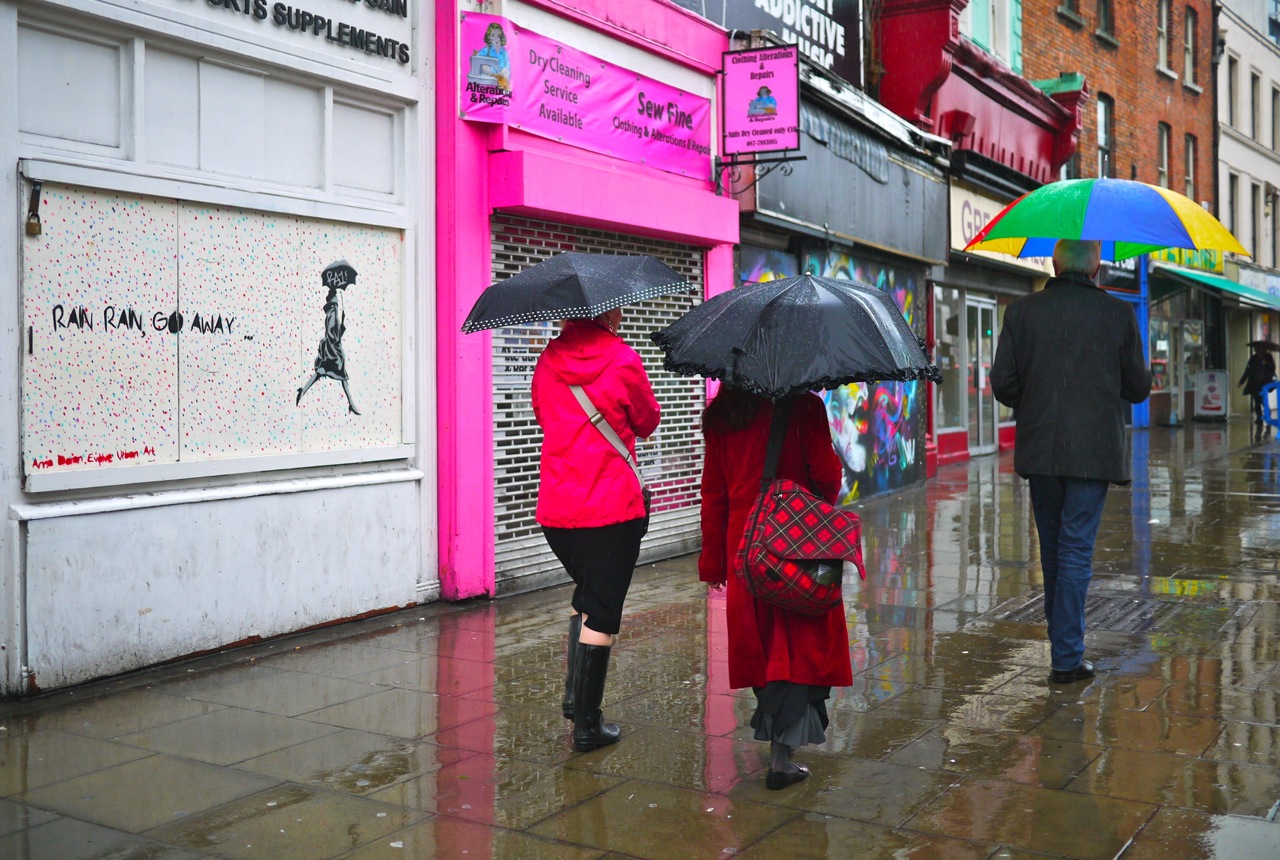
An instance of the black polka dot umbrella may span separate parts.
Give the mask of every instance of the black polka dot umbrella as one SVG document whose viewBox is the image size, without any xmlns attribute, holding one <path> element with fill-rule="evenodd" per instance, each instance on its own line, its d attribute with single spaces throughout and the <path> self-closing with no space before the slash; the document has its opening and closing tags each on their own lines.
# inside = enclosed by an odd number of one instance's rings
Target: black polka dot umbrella
<svg viewBox="0 0 1280 860">
<path fill-rule="evenodd" d="M 565 252 L 530 267 L 487 288 L 474 304 L 462 327 L 464 333 L 552 320 L 595 317 L 607 311 L 663 295 L 689 291 L 692 287 L 680 274 L 652 256 Z"/>
</svg>

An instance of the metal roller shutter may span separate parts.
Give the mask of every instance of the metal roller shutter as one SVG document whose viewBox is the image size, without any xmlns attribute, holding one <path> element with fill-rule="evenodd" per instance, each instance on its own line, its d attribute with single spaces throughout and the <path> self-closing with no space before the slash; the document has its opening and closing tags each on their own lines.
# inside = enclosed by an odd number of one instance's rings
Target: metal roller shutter
<svg viewBox="0 0 1280 860">
<path fill-rule="evenodd" d="M 699 487 L 702 464 L 702 441 L 699 428 L 705 389 L 702 380 L 674 376 L 661 369 L 661 353 L 648 338 L 649 333 L 669 324 L 702 300 L 705 253 L 696 247 L 512 216 L 495 216 L 492 220 L 492 263 L 495 282 L 563 251 L 652 254 L 679 272 L 695 287 L 690 293 L 664 297 L 626 308 L 621 334 L 643 359 L 662 410 L 662 421 L 655 435 L 637 446 L 642 471 L 655 492 L 650 530 L 642 545 L 641 563 L 691 552 L 699 546 Z M 492 335 L 495 511 L 495 562 L 498 594 L 525 591 L 568 579 L 547 546 L 534 519 L 538 485 L 538 460 L 542 435 L 529 404 L 532 370 L 544 344 L 557 332 L 554 322 L 499 329 Z"/>
</svg>

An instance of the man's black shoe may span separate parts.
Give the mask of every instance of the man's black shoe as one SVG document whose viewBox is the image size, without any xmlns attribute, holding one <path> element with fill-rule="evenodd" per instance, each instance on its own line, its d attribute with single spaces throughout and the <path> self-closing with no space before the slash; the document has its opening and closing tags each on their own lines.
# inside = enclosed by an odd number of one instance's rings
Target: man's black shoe
<svg viewBox="0 0 1280 860">
<path fill-rule="evenodd" d="M 1068 684 L 1093 678 L 1095 674 L 1093 664 L 1084 659 L 1079 666 L 1071 670 L 1051 670 L 1050 682 L 1058 684 Z"/>
</svg>

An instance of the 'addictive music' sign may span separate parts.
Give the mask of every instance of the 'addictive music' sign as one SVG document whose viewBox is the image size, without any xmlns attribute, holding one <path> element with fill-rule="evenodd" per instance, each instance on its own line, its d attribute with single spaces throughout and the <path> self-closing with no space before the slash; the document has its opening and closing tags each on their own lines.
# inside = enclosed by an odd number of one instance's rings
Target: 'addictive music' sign
<svg viewBox="0 0 1280 860">
<path fill-rule="evenodd" d="M 462 65 L 461 111 L 464 119 L 505 124 L 533 134 L 678 174 L 706 177 L 710 172 L 710 100 L 642 76 L 517 26 L 504 17 L 466 13 L 461 23 Z"/>
</svg>

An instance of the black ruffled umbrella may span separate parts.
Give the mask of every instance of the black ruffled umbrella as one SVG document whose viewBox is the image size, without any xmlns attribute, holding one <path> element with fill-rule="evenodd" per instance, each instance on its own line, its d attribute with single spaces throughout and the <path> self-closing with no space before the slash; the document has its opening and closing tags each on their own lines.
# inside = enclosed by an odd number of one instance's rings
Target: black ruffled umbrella
<svg viewBox="0 0 1280 860">
<path fill-rule="evenodd" d="M 576 318 L 592 318 L 610 310 L 662 295 L 689 291 L 692 287 L 680 274 L 652 256 L 566 252 L 534 265 L 505 280 L 493 284 L 482 293 L 463 324 L 462 331 L 466 333 L 534 322 Z"/>
<path fill-rule="evenodd" d="M 797 277 L 743 286 L 707 300 L 666 328 L 649 336 L 665 352 L 664 368 L 675 373 L 717 379 L 776 401 L 804 390 L 827 389 L 854 382 L 929 380 L 941 382 L 941 374 L 924 353 L 922 341 L 915 335 L 890 295 L 867 284 L 804 275 Z"/>
</svg>

